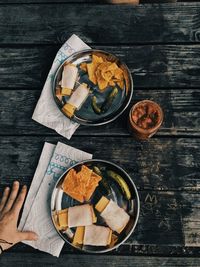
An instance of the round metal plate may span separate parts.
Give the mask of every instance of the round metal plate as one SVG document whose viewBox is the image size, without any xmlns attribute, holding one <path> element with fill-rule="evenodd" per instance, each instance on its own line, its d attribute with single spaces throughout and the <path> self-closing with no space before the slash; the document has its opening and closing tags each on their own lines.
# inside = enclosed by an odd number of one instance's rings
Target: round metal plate
<svg viewBox="0 0 200 267">
<path fill-rule="evenodd" d="M 131 74 L 127 66 L 122 62 L 115 56 L 107 52 L 99 50 L 90 49 L 88 50 L 84 50 L 80 52 L 75 53 L 66 59 L 56 72 L 55 78 L 53 84 L 53 95 L 56 103 L 58 107 L 62 112 L 62 108 L 69 98 L 68 96 L 63 96 L 61 102 L 56 96 L 56 89 L 62 77 L 63 66 L 68 63 L 75 64 L 78 68 L 78 79 L 75 85 L 75 89 L 80 83 L 86 83 L 90 88 L 90 93 L 87 99 L 79 110 L 75 111 L 75 113 L 72 119 L 80 124 L 85 125 L 96 126 L 106 124 L 116 119 L 127 107 L 130 102 L 133 92 L 133 83 Z M 80 64 L 84 62 L 89 63 L 93 59 L 91 59 L 93 54 L 105 58 L 110 61 L 115 63 L 123 70 L 124 76 L 124 86 L 123 90 L 118 87 L 118 93 L 108 111 L 102 114 L 97 114 L 92 110 L 91 102 L 92 96 L 96 96 L 98 104 L 102 104 L 105 100 L 111 91 L 113 87 L 109 87 L 103 92 L 100 91 L 97 85 L 95 85 L 88 79 L 88 74 L 80 69 Z M 63 113 L 66 116 L 64 112 Z"/>
<path fill-rule="evenodd" d="M 133 232 L 137 223 L 140 209 L 140 205 L 138 193 L 136 187 L 134 183 L 130 177 L 123 169 L 116 165 L 108 161 L 94 159 L 81 162 L 69 168 L 60 178 L 55 186 L 52 194 L 51 203 L 51 215 L 53 223 L 53 212 L 81 204 L 81 203 L 73 199 L 69 196 L 63 192 L 61 186 L 64 179 L 69 170 L 73 168 L 78 172 L 83 164 L 87 166 L 92 169 L 95 165 L 101 170 L 104 182 L 101 181 L 96 189 L 89 202 L 86 202 L 94 206 L 99 200 L 103 196 L 114 201 L 127 212 L 130 216 L 129 222 L 124 230 L 118 236 L 118 240 L 116 244 L 112 247 L 106 246 L 108 247 L 84 246 L 75 246 L 72 244 L 73 238 L 69 237 L 64 231 L 60 231 L 57 229 L 55 223 L 54 225 L 57 231 L 64 241 L 76 248 L 82 251 L 93 253 L 101 253 L 110 251 L 116 248 L 128 239 L 128 238 Z M 111 178 L 107 176 L 106 171 L 111 170 L 115 172 L 121 176 L 126 182 L 128 186 L 131 193 L 131 199 L 127 200 L 125 195 L 118 183 L 117 183 Z M 94 209 L 95 213 L 97 217 L 97 224 L 107 226 L 103 220 L 98 212 Z M 76 229 L 72 228 L 70 230 L 74 233 Z"/>
</svg>

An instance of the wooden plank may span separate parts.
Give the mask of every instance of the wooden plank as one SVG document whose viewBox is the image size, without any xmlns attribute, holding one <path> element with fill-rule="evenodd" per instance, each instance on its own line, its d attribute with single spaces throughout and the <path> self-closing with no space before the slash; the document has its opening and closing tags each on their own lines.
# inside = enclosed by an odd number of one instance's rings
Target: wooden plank
<svg viewBox="0 0 200 267">
<path fill-rule="evenodd" d="M 198 267 L 200 264 L 200 258 L 194 258 L 160 257 L 156 257 L 128 256 L 119 256 L 97 255 L 62 255 L 59 259 L 40 253 L 40 257 L 36 257 L 32 254 L 14 253 L 6 253 L 1 256 L 0 262 L 2 267 L 9 267 L 18 266 L 22 267 L 33 266 L 41 267 L 46 266 L 58 266 L 63 267 L 68 266 L 77 267 L 81 266 L 94 267 L 92 266 L 99 267 L 103 266 L 108 267 L 128 267 L 134 266 L 141 267 L 145 266 L 154 267 L 160 266 L 167 267 L 174 267 L 178 266 L 185 267 Z"/>
<path fill-rule="evenodd" d="M 195 250 L 193 247 L 199 248 L 200 244 L 200 213 L 199 209 L 200 199 L 199 193 L 170 191 L 155 191 L 149 190 L 141 191 L 140 189 L 139 193 L 141 204 L 141 210 L 138 224 L 134 232 L 126 242 L 116 250 L 110 254 L 121 255 L 125 254 L 130 255 L 136 254 L 137 255 L 159 254 L 163 256 L 170 255 L 198 255 L 199 251 Z M 27 246 L 20 244 L 12 249 L 11 252 L 30 252 L 37 253 L 33 249 Z M 65 253 L 78 252 L 66 244 L 62 251 Z"/>
<path fill-rule="evenodd" d="M 143 46 L 139 45 L 135 46 L 123 46 L 119 47 L 115 46 L 100 46 L 92 45 L 93 48 L 101 49 L 115 54 L 123 61 L 127 64 L 133 76 L 134 82 L 134 86 L 138 88 L 170 88 L 199 88 L 200 80 L 200 69 L 199 65 L 200 45 L 147 45 Z M 48 46 L 40 47 L 32 46 L 34 47 L 0 48 L 0 55 L 1 53 L 0 63 L 1 75 L 0 73 L 1 83 L 0 88 L 26 88 L 24 89 L 36 88 L 40 89 L 44 83 L 57 51 L 58 51 L 59 47 Z"/>
<path fill-rule="evenodd" d="M 164 253 L 161 249 L 155 248 L 153 249 L 154 246 L 167 246 L 171 247 L 171 251 L 176 255 L 177 246 L 178 247 L 190 246 L 199 248 L 200 244 L 200 213 L 199 209 L 200 199 L 199 193 L 170 191 L 157 191 L 148 190 L 143 191 L 139 191 L 139 193 L 141 204 L 141 210 L 138 224 L 134 232 L 128 240 L 120 247 L 112 253 L 118 255 L 126 253 L 131 255 L 133 252 L 137 254 L 146 254 L 146 250 L 136 248 L 139 246 L 149 246 L 148 251 L 152 250 L 151 254 L 159 253 L 160 249 L 164 255 L 173 254 L 167 250 Z M 15 252 L 20 251 L 28 252 L 33 250 L 24 245 L 23 245 L 21 246 L 17 246 L 10 251 Z M 72 249 L 68 244 L 63 250 L 63 252 L 76 252 L 76 250 Z M 190 250 L 191 255 L 196 251 Z"/>
<path fill-rule="evenodd" d="M 128 5 L 101 5 L 85 4 L 80 7 L 80 4 L 68 4 L 60 3 L 52 5 L 50 4 L 2 5 L 0 11 L 0 44 L 52 44 L 63 43 L 72 33 L 76 33 L 85 41 L 89 44 L 93 43 L 106 44 L 121 44 L 157 42 L 177 43 L 178 42 L 200 42 L 199 31 L 200 3 L 196 2 L 193 3 L 179 3 L 175 5 L 165 4 L 161 5 L 157 4 L 141 5 L 136 6 Z M 101 34 L 99 34 L 99 25 L 101 25 Z"/>
<path fill-rule="evenodd" d="M 78 136 L 74 137 L 69 141 L 61 137 L 27 136 L 1 136 L 0 143 L 0 169 L 1 185 L 4 186 L 16 179 L 23 181 L 29 184 L 32 178 L 43 146 L 45 141 L 54 142 L 61 141 L 90 153 L 92 153 L 94 158 L 106 159 L 114 162 L 125 168 L 131 176 L 139 189 L 160 190 L 192 190 L 199 191 L 200 163 L 200 149 L 199 151 L 200 142 L 200 138 L 153 138 L 145 142 L 137 142 L 131 137 L 82 137 Z"/>
<path fill-rule="evenodd" d="M 111 4 L 115 2 L 113 1 L 118 1 L 122 3 L 124 3 L 124 1 L 130 4 L 135 2 L 140 2 L 141 4 L 158 3 L 166 3 L 177 2 L 176 0 L 138 0 L 73 0 L 73 3 L 81 3 L 106 4 Z M 9 4 L 32 3 L 36 3 L 40 4 L 45 3 L 58 3 L 58 1 L 52 0 L 0 0 L 0 4 Z M 59 3 L 72 3 L 72 0 L 59 0 Z M 188 2 L 188 0 L 184 0 L 180 1 L 180 0 L 178 2 Z M 130 1 L 130 3 L 128 2 Z"/>
<path fill-rule="evenodd" d="M 137 101 L 144 99 L 150 99 L 159 103 L 164 111 L 164 121 L 162 126 L 156 136 L 200 136 L 200 89 L 190 90 L 179 89 L 165 90 L 143 90 L 135 88 L 133 96 L 133 99 L 130 106 Z M 0 90 L 1 119 L 0 128 L 0 135 L 57 135 L 56 132 L 45 127 L 37 123 L 31 119 L 33 111 L 35 107 L 40 94 L 40 92 L 36 90 Z M 92 128 L 84 126 L 80 126 L 78 130 L 75 133 L 76 136 L 130 136 L 127 127 L 127 121 L 129 109 L 115 121 L 104 126 Z"/>
</svg>

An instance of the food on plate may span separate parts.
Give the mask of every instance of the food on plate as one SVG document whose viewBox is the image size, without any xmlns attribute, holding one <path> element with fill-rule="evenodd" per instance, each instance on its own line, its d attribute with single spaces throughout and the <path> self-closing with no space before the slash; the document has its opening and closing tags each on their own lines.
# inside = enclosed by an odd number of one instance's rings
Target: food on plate
<svg viewBox="0 0 200 267">
<path fill-rule="evenodd" d="M 101 213 L 106 207 L 108 205 L 109 201 L 110 200 L 105 197 L 103 195 L 97 204 L 96 203 L 95 209 L 99 212 Z"/>
<path fill-rule="evenodd" d="M 89 94 L 89 89 L 85 83 L 83 83 L 79 85 L 72 94 L 65 105 L 64 105 L 62 109 L 65 114 L 69 117 L 71 118 L 74 114 L 75 110 L 79 110 L 87 98 Z"/>
<path fill-rule="evenodd" d="M 108 86 L 115 86 L 116 83 L 122 90 L 124 87 L 124 77 L 123 70 L 114 62 L 110 61 L 106 58 L 92 54 L 92 61 L 91 63 L 87 63 L 83 62 L 80 66 L 80 68 L 84 71 L 88 73 L 89 78 L 93 83 L 99 87 L 100 91 L 104 91 Z"/>
<path fill-rule="evenodd" d="M 57 229 L 60 230 L 66 230 L 69 226 L 69 228 L 79 226 L 84 226 L 89 225 L 93 223 L 96 223 L 97 219 L 95 214 L 94 211 L 93 206 L 89 205 L 90 204 L 86 204 L 84 205 L 70 207 L 67 209 L 60 210 L 56 211 L 53 212 L 53 219 Z"/>
<path fill-rule="evenodd" d="M 103 113 L 107 112 L 107 111 L 111 106 L 114 100 L 118 93 L 118 89 L 116 88 L 117 87 L 113 88 L 109 95 L 107 97 L 103 104 L 102 103 L 101 109 Z"/>
<path fill-rule="evenodd" d="M 68 213 L 67 209 L 63 209 L 65 210 L 54 211 L 53 214 L 53 219 L 57 229 L 60 230 L 66 230 L 68 226 Z"/>
<path fill-rule="evenodd" d="M 82 245 L 101 246 L 106 246 L 110 245 L 112 238 L 112 231 L 109 227 L 93 225 L 88 225 L 90 226 L 81 227 L 77 227 L 74 237 L 73 244 L 75 245 L 79 245 L 84 244 Z"/>
<path fill-rule="evenodd" d="M 99 114 L 107 112 L 108 110 L 111 106 L 114 100 L 118 93 L 118 89 L 116 88 L 117 87 L 113 88 L 111 92 L 110 92 L 101 106 L 100 107 L 97 103 L 97 99 L 95 95 L 94 97 L 93 95 L 92 100 L 91 104 L 93 109 L 96 114 Z"/>
<path fill-rule="evenodd" d="M 56 97 L 61 101 L 62 100 L 62 96 L 61 89 L 62 88 L 58 87 L 56 89 Z"/>
<path fill-rule="evenodd" d="M 67 174 L 62 184 L 62 188 L 64 192 L 73 198 L 79 201 L 80 202 L 88 201 L 91 197 L 102 178 L 102 177 L 97 174 L 91 169 L 84 165 L 82 165 L 81 170 L 77 173 L 75 169 L 71 169 Z"/>
<path fill-rule="evenodd" d="M 71 207 L 68 208 L 68 227 L 70 228 L 80 226 L 85 226 L 90 225 L 96 222 L 96 220 L 97 220 L 92 206 L 88 204 L 84 204 L 86 205 L 82 205 Z"/>
<path fill-rule="evenodd" d="M 96 96 L 93 96 L 91 101 L 91 105 L 93 109 L 96 114 L 101 114 L 101 107 L 99 107 L 97 103 L 97 99 Z"/>
<path fill-rule="evenodd" d="M 71 95 L 72 90 L 74 87 L 77 77 L 78 73 L 78 69 L 75 65 L 71 64 L 65 64 L 63 68 L 61 84 L 62 90 L 62 94 L 67 96 Z"/>
<path fill-rule="evenodd" d="M 126 211 L 117 205 L 113 200 L 109 200 L 104 197 L 102 197 L 99 201 L 95 207 L 100 213 L 101 217 L 105 220 L 106 223 L 112 230 L 118 232 L 116 233 L 121 233 L 128 223 L 130 219 L 130 217 Z"/>
<path fill-rule="evenodd" d="M 73 243 L 75 245 L 82 245 L 83 243 L 84 235 L 85 227 L 83 226 L 78 226 L 76 229 L 75 234 L 73 240 L 72 244 Z"/>
<path fill-rule="evenodd" d="M 114 234 L 112 234 L 110 246 L 109 244 L 109 247 L 115 247 L 113 246 L 117 243 L 118 239 L 118 236 Z"/>
<path fill-rule="evenodd" d="M 123 178 L 118 174 L 111 170 L 108 170 L 107 173 L 107 175 L 116 181 L 119 185 L 122 191 L 125 195 L 128 200 L 132 199 L 131 198 L 131 193 L 127 184 Z"/>
</svg>

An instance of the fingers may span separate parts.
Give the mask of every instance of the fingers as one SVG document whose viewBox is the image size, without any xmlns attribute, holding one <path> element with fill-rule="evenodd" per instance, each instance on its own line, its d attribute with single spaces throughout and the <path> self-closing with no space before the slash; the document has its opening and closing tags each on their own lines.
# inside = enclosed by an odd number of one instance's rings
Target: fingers
<svg viewBox="0 0 200 267">
<path fill-rule="evenodd" d="M 13 183 L 12 190 L 5 206 L 3 210 L 3 212 L 4 214 L 9 211 L 10 211 L 11 207 L 12 209 L 13 204 L 16 199 L 19 189 L 19 183 L 20 182 L 16 181 Z"/>
<path fill-rule="evenodd" d="M 20 242 L 26 240 L 32 241 L 36 241 L 38 239 L 38 235 L 36 233 L 29 231 L 25 231 L 27 232 L 20 232 L 18 233 L 19 237 L 20 241 L 19 239 Z"/>
<path fill-rule="evenodd" d="M 2 198 L 0 202 L 0 212 L 2 212 L 2 210 L 3 210 L 6 203 L 9 195 L 10 189 L 9 187 L 6 187 L 4 190 Z"/>
<path fill-rule="evenodd" d="M 18 215 L 23 205 L 26 195 L 27 191 L 27 187 L 24 185 L 15 202 L 13 205 L 12 210 L 14 213 Z"/>
</svg>

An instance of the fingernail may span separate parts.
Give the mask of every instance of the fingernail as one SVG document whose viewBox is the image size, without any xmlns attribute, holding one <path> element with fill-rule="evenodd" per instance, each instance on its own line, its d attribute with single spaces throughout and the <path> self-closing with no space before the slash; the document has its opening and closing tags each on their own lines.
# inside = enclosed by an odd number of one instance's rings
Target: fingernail
<svg viewBox="0 0 200 267">
<path fill-rule="evenodd" d="M 21 188 L 26 189 L 28 187 L 25 185 Z"/>
<path fill-rule="evenodd" d="M 6 187 L 5 190 L 8 191 L 11 189 L 8 187 Z"/>
<path fill-rule="evenodd" d="M 20 183 L 18 181 L 14 181 L 14 185 L 18 185 Z"/>
</svg>

